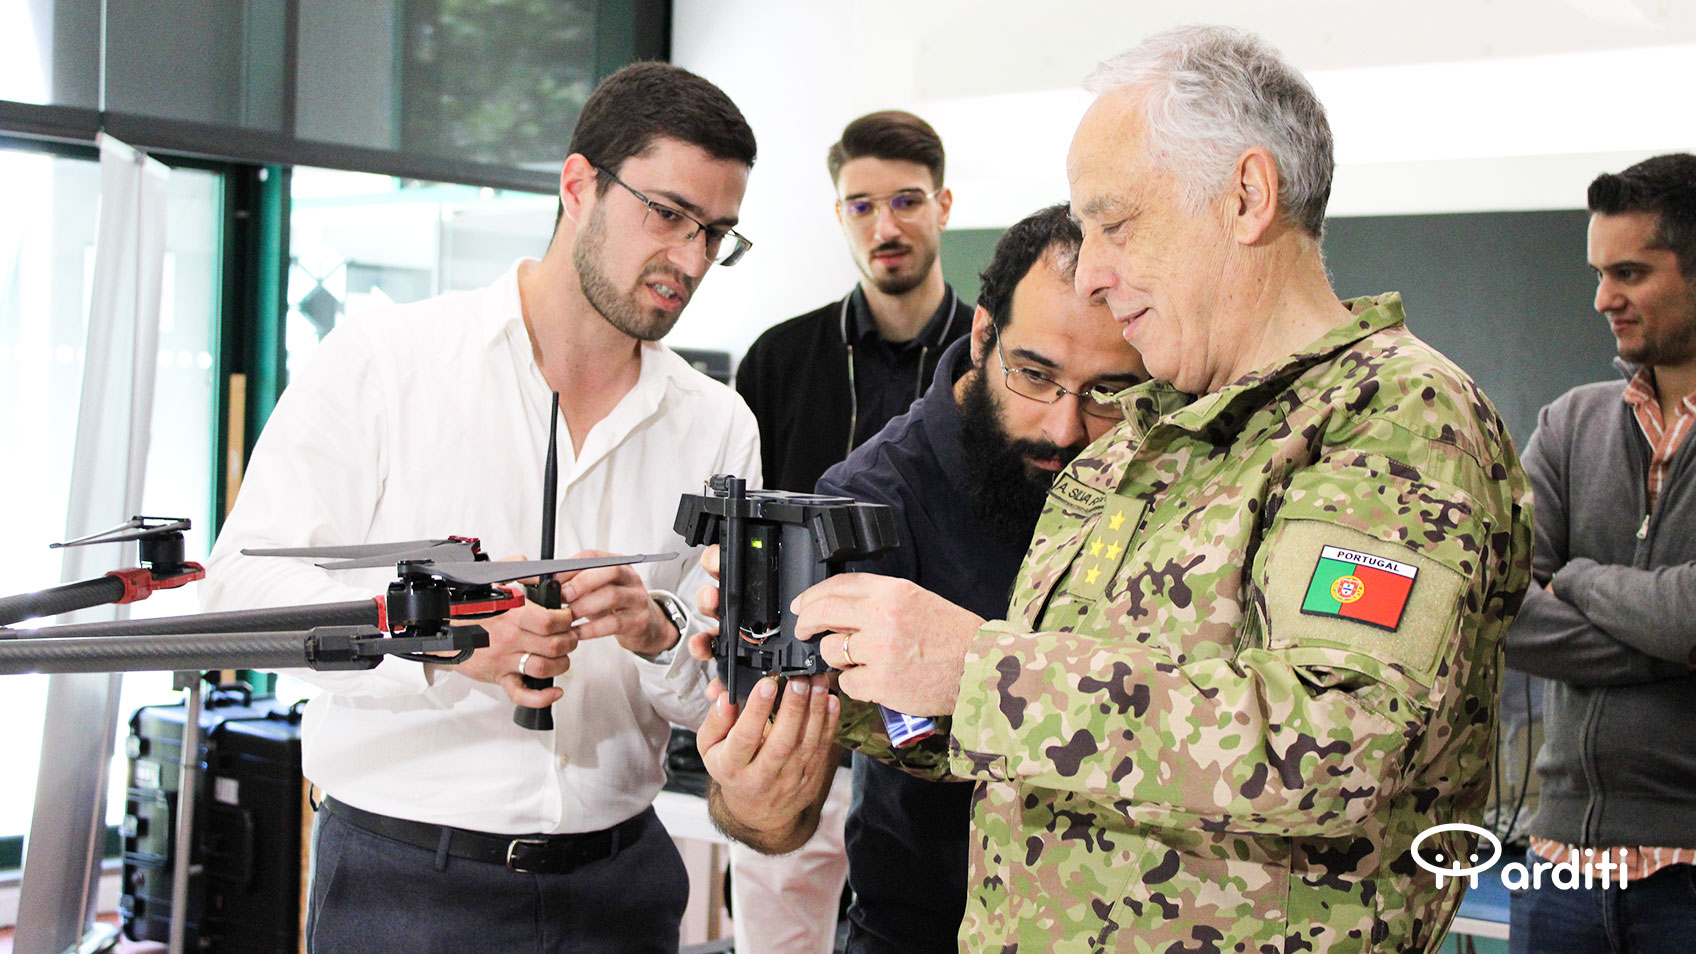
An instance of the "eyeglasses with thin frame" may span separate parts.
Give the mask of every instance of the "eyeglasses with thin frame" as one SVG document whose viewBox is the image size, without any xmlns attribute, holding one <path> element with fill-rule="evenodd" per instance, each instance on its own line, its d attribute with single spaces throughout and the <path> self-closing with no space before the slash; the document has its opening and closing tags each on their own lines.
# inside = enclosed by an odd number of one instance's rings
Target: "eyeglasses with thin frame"
<svg viewBox="0 0 1696 954">
<path fill-rule="evenodd" d="M 598 165 L 593 165 L 595 169 L 629 192 L 645 206 L 644 229 L 650 235 L 673 247 L 685 246 L 698 235 L 704 236 L 705 253 L 709 261 L 728 268 L 737 263 L 752 246 L 751 241 L 733 229 L 705 225 L 686 212 L 651 199 L 640 191 L 625 183 L 610 171 Z M 726 238 L 734 240 L 727 245 Z"/>
<path fill-rule="evenodd" d="M 838 200 L 838 206 L 847 219 L 859 223 L 871 221 L 879 205 L 886 205 L 895 219 L 906 221 L 917 217 L 925 207 L 941 190 L 926 191 L 918 188 L 909 188 L 878 195 L 860 196 Z"/>
<path fill-rule="evenodd" d="M 996 332 L 996 353 L 1004 374 L 1004 381 L 1007 388 L 1020 396 L 1046 404 L 1054 404 L 1067 394 L 1078 396 L 1080 411 L 1088 416 L 1104 420 L 1123 420 L 1123 410 L 1114 397 L 1116 392 L 1095 385 L 1079 392 L 1068 389 L 1041 372 L 1028 368 L 1009 368 L 1003 354 L 999 328 Z"/>
</svg>

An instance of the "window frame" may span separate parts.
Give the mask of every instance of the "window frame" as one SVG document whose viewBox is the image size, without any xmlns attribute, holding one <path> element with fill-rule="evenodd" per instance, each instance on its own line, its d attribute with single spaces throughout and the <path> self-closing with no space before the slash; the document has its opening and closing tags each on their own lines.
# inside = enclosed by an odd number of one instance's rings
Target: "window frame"
<svg viewBox="0 0 1696 954">
<path fill-rule="evenodd" d="M 297 139 L 293 135 L 61 105 L 42 105 L 0 99 L 0 148 L 98 161 L 97 137 L 105 131 L 170 166 L 216 172 L 221 180 L 218 298 L 213 319 L 214 396 L 211 513 L 201 515 L 215 538 L 261 429 L 287 384 L 284 341 L 289 260 L 290 180 L 295 164 L 545 195 L 557 192 L 557 173 Z M 665 0 L 594 0 L 595 24 L 593 75 L 596 81 L 636 60 L 669 60 L 672 6 Z M 285 54 L 285 95 L 291 99 L 297 67 L 293 30 L 301 0 L 285 0 L 290 31 Z M 0 836 L 0 874 L 21 868 L 24 836 Z M 276 681 L 274 675 L 241 670 L 237 676 L 253 686 L 256 699 L 269 694 Z M 115 826 L 106 830 L 104 857 L 120 856 L 122 840 Z M 243 410 L 237 423 L 230 412 L 239 404 Z"/>
<path fill-rule="evenodd" d="M 517 191 L 551 193 L 557 189 L 558 170 L 540 170 L 518 166 L 421 155 L 404 149 L 383 149 L 300 139 L 293 132 L 294 98 L 299 68 L 296 35 L 301 0 L 285 0 L 285 46 L 282 52 L 282 97 L 283 131 L 170 119 L 125 112 L 74 106 L 32 104 L 0 99 L 0 136 L 15 136 L 66 143 L 91 144 L 102 130 L 157 157 L 195 158 L 258 166 L 310 166 Z M 594 21 L 592 75 L 597 82 L 621 66 L 639 60 L 669 60 L 672 4 L 664 0 L 592 0 Z"/>
</svg>

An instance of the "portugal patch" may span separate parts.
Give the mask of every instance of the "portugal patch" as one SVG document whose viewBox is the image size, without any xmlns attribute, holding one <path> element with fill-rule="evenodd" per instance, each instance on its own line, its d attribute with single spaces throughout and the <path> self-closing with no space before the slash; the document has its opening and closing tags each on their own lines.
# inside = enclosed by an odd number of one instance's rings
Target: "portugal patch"
<svg viewBox="0 0 1696 954">
<path fill-rule="evenodd" d="M 1416 566 L 1334 546 L 1323 546 L 1301 607 L 1301 613 L 1353 620 L 1393 631 L 1398 627 L 1418 570 Z"/>
</svg>

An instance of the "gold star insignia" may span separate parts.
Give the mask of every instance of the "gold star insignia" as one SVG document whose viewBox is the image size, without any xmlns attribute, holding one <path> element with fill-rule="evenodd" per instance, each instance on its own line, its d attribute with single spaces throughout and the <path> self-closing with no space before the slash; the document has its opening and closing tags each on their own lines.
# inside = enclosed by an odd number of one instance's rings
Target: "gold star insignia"
<svg viewBox="0 0 1696 954">
<path fill-rule="evenodd" d="M 1086 572 L 1085 580 L 1086 584 L 1094 584 L 1100 575 L 1100 568 L 1092 567 Z"/>
<path fill-rule="evenodd" d="M 1120 529 L 1124 521 L 1124 514 L 1120 512 L 1116 512 L 1111 517 L 1109 523 L 1109 529 L 1116 531 Z"/>
<path fill-rule="evenodd" d="M 1121 547 L 1115 544 L 1107 547 L 1107 557 L 1109 560 L 1116 559 L 1121 551 Z"/>
<path fill-rule="evenodd" d="M 1088 549 L 1090 556 L 1100 556 L 1102 548 L 1102 543 L 1099 539 L 1091 542 L 1091 543 Z"/>
</svg>

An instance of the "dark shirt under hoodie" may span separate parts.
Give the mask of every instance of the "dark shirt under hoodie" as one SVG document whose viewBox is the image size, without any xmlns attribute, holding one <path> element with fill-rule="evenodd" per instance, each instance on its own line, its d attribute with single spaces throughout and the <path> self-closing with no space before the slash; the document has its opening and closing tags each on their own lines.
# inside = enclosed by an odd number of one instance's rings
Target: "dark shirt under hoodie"
<svg viewBox="0 0 1696 954">
<path fill-rule="evenodd" d="M 908 408 L 930 382 L 945 347 L 969 332 L 974 307 L 946 286 L 943 301 L 917 336 L 906 342 L 887 342 L 879 335 L 863 292 L 858 286 L 845 298 L 769 328 L 755 340 L 736 371 L 736 388 L 758 419 L 765 488 L 810 493 L 820 475 Z M 848 368 L 852 344 L 853 379 Z"/>
</svg>

